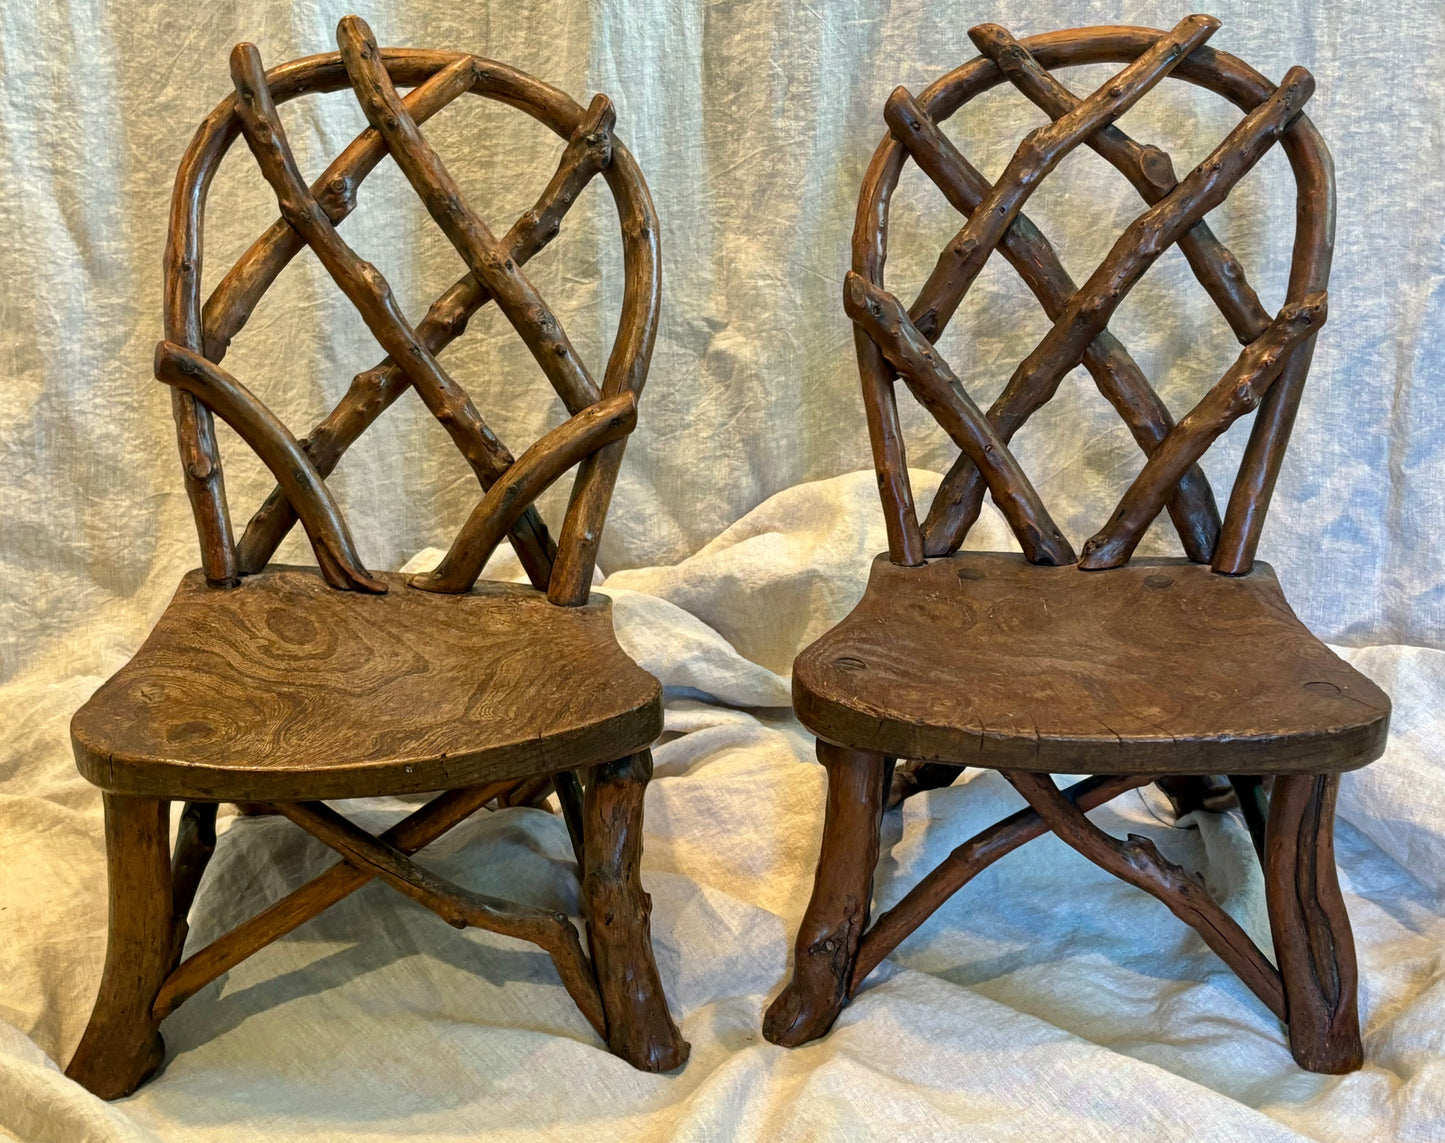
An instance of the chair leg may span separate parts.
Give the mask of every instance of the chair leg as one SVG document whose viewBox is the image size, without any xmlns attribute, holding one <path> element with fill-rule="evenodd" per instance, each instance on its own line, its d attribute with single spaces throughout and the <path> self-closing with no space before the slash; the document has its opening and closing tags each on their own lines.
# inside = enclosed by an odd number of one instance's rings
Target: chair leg
<svg viewBox="0 0 1445 1143">
<path fill-rule="evenodd" d="M 839 747 L 818 741 L 817 756 L 828 772 L 828 788 L 823 835 L 813 893 L 796 938 L 793 977 L 765 1014 L 762 1032 L 769 1041 L 791 1048 L 826 1034 L 845 1003 L 858 946 L 868 921 L 884 799 L 890 777 L 888 759 L 882 754 Z"/>
<path fill-rule="evenodd" d="M 642 1071 L 669 1071 L 684 1064 L 690 1051 L 669 1013 L 655 962 L 649 927 L 651 900 L 639 882 L 644 792 L 652 771 L 651 753 L 647 750 L 594 768 L 584 794 L 585 873 L 582 885 L 588 937 L 606 1019 L 608 1049 Z"/>
<path fill-rule="evenodd" d="M 104 795 L 109 886 L 109 943 L 102 981 L 91 1019 L 65 1074 L 104 1100 L 128 1096 L 159 1067 L 164 1057 L 164 1045 L 152 1010 L 159 988 L 172 967 L 174 932 L 168 802 L 160 799 L 122 796 L 108 793 Z"/>
<path fill-rule="evenodd" d="M 1363 1058 L 1356 999 L 1357 969 L 1353 938 L 1337 878 L 1333 846 L 1333 825 L 1339 775 L 1277 775 L 1271 793 L 1264 862 L 1269 916 L 1278 964 L 1285 990 L 1289 1040 L 1294 1057 L 1301 1066 L 1315 1072 L 1341 1074 L 1360 1068 Z"/>
</svg>

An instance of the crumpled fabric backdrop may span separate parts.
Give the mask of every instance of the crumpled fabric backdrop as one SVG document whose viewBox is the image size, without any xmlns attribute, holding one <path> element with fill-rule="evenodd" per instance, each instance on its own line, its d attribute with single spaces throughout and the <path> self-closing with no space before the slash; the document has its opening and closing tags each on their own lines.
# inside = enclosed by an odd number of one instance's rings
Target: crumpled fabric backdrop
<svg viewBox="0 0 1445 1143">
<path fill-rule="evenodd" d="M 1214 4 L 1225 25 L 1212 40 L 1275 77 L 1303 62 L 1320 82 L 1309 110 L 1336 154 L 1341 198 L 1330 316 L 1262 547 L 1304 619 L 1392 692 L 1397 707 L 1389 755 L 1343 784 L 1339 860 L 1361 950 L 1367 1069 L 1343 1080 L 1298 1073 L 1272 1020 L 1166 911 L 1044 839 L 992 869 L 904 945 L 821 1044 L 788 1054 L 760 1040 L 759 1012 L 782 980 L 816 852 L 823 776 L 785 705 L 791 655 L 851 607 L 882 536 L 840 290 L 858 181 L 881 132 L 882 99 L 899 82 L 915 91 L 973 54 L 966 27 L 997 19 L 1019 34 L 1092 23 L 1172 24 L 1183 6 L 1073 2 L 979 6 L 847 3 L 254 3 L 0 6 L 0 228 L 8 255 L 0 299 L 0 713 L 0 1130 L 25 1140 L 520 1136 L 702 1138 L 872 1137 L 1437 1138 L 1445 1131 L 1445 795 L 1439 709 L 1445 685 L 1445 495 L 1440 342 L 1445 90 L 1428 68 L 1445 45 L 1445 16 L 1435 4 Z M 64 727 L 71 711 L 134 650 L 196 552 L 163 391 L 148 368 L 160 327 L 160 253 L 172 170 L 195 124 L 227 90 L 226 51 L 254 39 L 269 64 L 332 47 L 336 19 L 358 9 L 386 44 L 467 48 L 519 66 L 575 95 L 607 91 L 658 204 L 664 249 L 663 319 L 651 377 L 605 536 L 602 561 L 624 645 L 669 686 L 668 732 L 649 799 L 646 872 L 663 977 L 695 1055 L 677 1077 L 634 1074 L 596 1046 L 537 953 L 485 934 L 459 933 L 374 885 L 209 988 L 168 1022 L 169 1068 L 130 1102 L 102 1106 L 58 1074 L 83 1028 L 103 958 L 105 904 L 98 794 L 73 773 Z M 449 539 L 476 496 L 465 466 L 417 401 L 404 397 L 353 450 L 332 479 L 365 559 L 384 568 Z M 358 318 L 306 254 L 261 304 L 226 363 L 301 434 L 379 354 Z M 1017 440 L 1021 459 L 1074 542 L 1096 529 L 1140 462 L 1126 431 L 1080 373 Z M 1178 414 L 1233 360 L 1234 341 L 1174 251 L 1131 294 L 1113 324 Z M 520 114 L 468 100 L 426 128 L 496 229 L 531 204 L 561 146 Z M 597 183 L 528 271 L 590 362 L 606 354 L 622 285 L 614 222 Z M 482 816 L 429 855 L 448 876 L 576 910 L 561 822 L 537 811 Z M 384 271 L 414 315 L 461 270 L 397 171 L 383 163 L 342 233 Z M 327 854 L 281 822 L 243 818 L 227 832 L 202 892 L 193 938 L 203 941 L 319 868 Z M 488 311 L 443 359 L 515 449 L 563 414 L 511 329 Z M 877 894 L 886 906 L 961 839 L 1018 803 L 989 776 L 976 775 L 890 816 Z M 941 346 L 975 395 L 986 401 L 1045 328 L 1036 306 L 995 259 Z M 1045 184 L 1028 209 L 1081 279 L 1139 207 L 1111 169 L 1080 151 Z M 1098 815 L 1106 828 L 1150 833 L 1173 859 L 1209 867 L 1212 888 L 1262 941 L 1259 876 L 1233 817 L 1168 830 L 1155 802 L 1135 795 Z M 1272 154 L 1211 219 L 1272 309 L 1281 301 L 1292 213 L 1286 164 Z M 1172 150 L 1181 171 L 1206 153 L 1238 115 L 1195 90 L 1166 83 L 1123 121 L 1132 134 Z M 217 178 L 207 234 L 209 284 L 271 219 L 276 207 L 242 146 Z M 957 224 L 936 192 L 910 171 L 896 207 L 889 285 L 909 294 Z M 947 130 L 992 175 L 1039 114 L 1000 90 L 957 115 Z M 341 92 L 282 109 L 305 170 L 314 175 L 364 124 Z M 905 407 L 916 490 L 924 500 L 952 453 L 924 413 Z M 264 469 L 223 430 L 228 489 L 238 521 L 270 488 Z M 1243 436 L 1232 431 L 1208 454 L 1208 474 L 1226 488 Z M 972 545 L 1008 542 L 989 514 Z M 1108 73 L 1084 68 L 1073 85 L 1087 91 Z M 310 560 L 295 536 L 281 558 Z"/>
</svg>

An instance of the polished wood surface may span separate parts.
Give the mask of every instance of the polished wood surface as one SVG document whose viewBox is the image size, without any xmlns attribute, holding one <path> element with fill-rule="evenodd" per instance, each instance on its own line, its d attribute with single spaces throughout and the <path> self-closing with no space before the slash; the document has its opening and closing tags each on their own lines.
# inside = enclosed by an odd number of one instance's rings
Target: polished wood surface
<svg viewBox="0 0 1445 1143">
<path fill-rule="evenodd" d="M 797 658 L 793 678 L 794 703 L 801 721 L 823 739 L 896 756 L 991 767 L 1097 773 L 1268 773 L 1354 769 L 1383 752 L 1391 704 L 1382 691 L 1317 640 L 1291 611 L 1272 568 L 1260 562 L 1247 576 L 1227 577 L 1181 558 L 1139 559 L 1124 567 L 1100 572 L 1033 566 L 1017 555 L 963 552 L 913 568 L 899 568 L 882 555 L 875 561 L 865 597 L 850 615 Z"/>
<path fill-rule="evenodd" d="M 255 45 L 237 44 L 229 61 L 234 90 L 199 126 L 177 170 L 165 260 L 165 338 L 156 349 L 155 377 L 171 387 L 182 463 L 201 543 L 202 567 L 188 575 L 141 650 L 76 713 L 71 732 L 79 771 L 105 791 L 111 900 L 109 955 L 99 999 L 67 1074 L 106 1099 L 128 1095 L 165 1061 L 159 1023 L 212 980 L 375 878 L 459 927 L 477 926 L 529 941 L 546 953 L 592 1031 L 617 1055 L 642 1070 L 671 1070 L 687 1060 L 688 1046 L 671 1018 L 650 945 L 649 901 L 639 882 L 644 792 L 652 771 L 648 746 L 662 732 L 661 686 L 622 652 L 613 634 L 610 599 L 591 592 L 595 560 L 627 436 L 635 429 L 657 327 L 660 298 L 658 226 L 645 180 L 614 132 L 615 109 L 600 93 L 584 108 L 560 91 L 507 66 L 465 53 L 381 48 L 362 19 L 342 18 L 337 52 L 266 68 Z M 349 446 L 410 388 L 443 426 L 481 485 L 481 497 L 438 574 L 412 578 L 367 570 L 326 481 Z M 360 374 L 314 431 L 298 439 L 249 386 L 219 363 L 278 273 L 309 247 L 388 356 Z M 428 872 L 411 855 L 485 807 L 544 806 L 555 791 L 577 859 L 585 940 L 568 914 L 480 895 Z M 465 92 L 496 99 L 537 119 L 566 141 L 556 170 L 531 208 L 499 239 L 472 209 L 419 125 Z M 339 853 L 342 862 L 184 959 L 188 915 L 215 847 L 216 802 L 283 816 Z M 521 268 L 554 239 L 577 196 L 600 175 L 617 205 L 624 282 L 617 333 L 599 385 Z M 470 268 L 412 326 L 384 276 L 348 245 L 335 228 L 357 207 L 359 183 L 389 154 Z M 571 416 L 515 458 L 436 356 L 492 300 L 528 346 Z M 223 156 L 242 137 L 276 196 L 281 215 L 200 301 L 207 192 Z M 282 101 L 350 85 L 370 123 L 313 182 L 302 175 L 276 106 Z M 272 472 L 277 487 L 234 540 L 212 418 L 224 419 Z M 441 793 L 379 837 L 364 832 L 324 801 L 428 791 Z M 534 501 L 571 468 L 577 471 L 559 541 L 553 541 Z M 476 583 L 490 554 L 509 538 L 531 584 Z M 299 520 L 319 567 L 271 567 L 277 547 Z M 186 802 L 173 851 L 168 829 L 170 801 Z"/>
<path fill-rule="evenodd" d="M 74 717 L 72 732 L 78 764 L 88 779 L 115 792 L 205 799 L 270 801 L 352 797 L 445 789 L 610 761 L 649 746 L 661 732 L 661 686 L 619 649 L 613 633 L 610 600 L 595 592 L 585 607 L 558 608 L 531 586 L 484 582 L 462 597 L 417 591 L 395 573 L 378 573 L 391 590 L 371 597 L 331 589 L 316 569 L 272 567 L 229 590 L 209 588 L 201 571 L 190 573 L 141 650 Z"/>
<path fill-rule="evenodd" d="M 799 718 L 816 734 L 830 789 L 814 891 L 798 930 L 792 975 L 764 1014 L 764 1036 L 789 1047 L 823 1035 L 872 970 L 982 868 L 1047 832 L 1113 875 L 1155 897 L 1195 931 L 1288 1029 L 1290 1048 L 1303 1068 L 1336 1074 L 1361 1066 L 1354 950 L 1333 860 L 1333 809 L 1340 773 L 1368 764 L 1385 750 L 1390 700 L 1313 636 L 1292 612 L 1272 570 L 1254 555 L 1327 305 L 1336 207 L 1330 153 L 1302 110 L 1315 89 L 1308 71 L 1292 67 L 1277 86 L 1238 59 L 1205 44 L 1220 22 L 1191 15 L 1168 32 L 1134 27 L 1081 28 L 1018 40 L 994 23 L 969 31 L 981 54 L 919 93 L 896 88 L 883 108 L 889 130 L 862 181 L 843 306 L 852 321 L 867 421 L 889 542 L 856 609 L 794 661 L 793 698 Z M 1138 475 L 1077 560 L 1008 443 L 1082 363 L 1146 456 Z M 1243 347 L 1222 379 L 1177 422 L 1107 322 L 1148 269 L 1175 244 Z M 1147 837 L 1112 838 L 1087 819 L 1086 811 L 1150 781 L 1166 792 L 1178 816 L 1240 808 L 1263 868 L 1275 955 L 1273 961 L 1210 895 L 1202 875 L 1171 863 Z M 999 769 L 1029 806 L 968 839 L 867 929 L 882 810 L 954 780 L 968 765 Z M 983 412 L 935 345 L 994 249 L 1015 269 L 1053 324 Z M 1126 178 L 1147 204 L 1080 287 L 1023 207 L 1045 177 L 1077 146 L 1090 146 Z M 1278 142 L 1297 188 L 1293 256 L 1283 308 L 1271 316 L 1205 218 Z M 1127 136 L 1112 120 L 1168 76 L 1223 95 L 1245 113 L 1205 160 L 1180 179 L 1165 151 Z M 966 219 L 909 307 L 886 287 L 891 198 L 909 158 Z M 1027 135 L 992 185 L 964 156 L 941 125 L 974 96 L 1008 82 L 1052 120 Z M 920 526 L 909 480 L 895 388 L 899 379 L 961 449 Z M 1233 422 L 1255 415 L 1223 521 L 1199 459 Z M 959 552 L 989 491 L 1024 554 Z M 1186 558 L 1129 560 L 1152 522 L 1167 508 Z M 1126 65 L 1089 96 L 1077 96 L 1053 71 L 1098 62 Z M 1092 775 L 1062 791 L 1054 773 Z"/>
</svg>

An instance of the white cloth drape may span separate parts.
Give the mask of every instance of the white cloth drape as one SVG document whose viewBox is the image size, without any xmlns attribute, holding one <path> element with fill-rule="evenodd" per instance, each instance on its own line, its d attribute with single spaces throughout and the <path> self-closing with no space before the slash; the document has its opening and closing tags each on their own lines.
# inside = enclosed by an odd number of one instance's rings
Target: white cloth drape
<svg viewBox="0 0 1445 1143">
<path fill-rule="evenodd" d="M 897 952 L 822 1043 L 789 1054 L 760 1040 L 759 1013 L 782 979 L 816 855 L 823 775 L 786 707 L 791 656 L 852 606 L 882 535 L 841 292 L 857 189 L 895 84 L 917 90 L 973 54 L 966 27 L 997 19 L 1020 35 L 1095 22 L 1170 25 L 1182 6 L 1079 0 L 999 6 L 773 0 L 491 4 L 412 0 L 229 0 L 205 5 L 0 3 L 0 726 L 0 1130 L 23 1140 L 549 1137 L 566 1138 L 1438 1138 L 1445 1134 L 1445 814 L 1440 703 L 1445 686 L 1445 470 L 1441 290 L 1445 226 L 1445 12 L 1400 0 L 1212 6 L 1225 23 L 1212 42 L 1275 77 L 1302 62 L 1319 81 L 1310 108 L 1338 163 L 1339 220 L 1330 312 L 1262 547 L 1304 620 L 1391 691 L 1397 706 L 1389 755 L 1343 784 L 1338 855 L 1360 949 L 1367 1068 L 1340 1080 L 1298 1072 L 1272 1019 L 1167 911 L 1044 838 L 989 871 Z M 642 1077 L 600 1051 L 538 952 L 485 934 L 459 933 L 374 885 L 211 986 L 168 1022 L 169 1068 L 130 1102 L 104 1107 L 57 1074 L 83 1029 L 103 958 L 105 903 L 99 799 L 69 761 L 67 717 L 136 647 L 197 550 L 175 456 L 167 393 L 149 375 L 160 324 L 160 254 L 173 169 L 195 124 L 226 92 L 229 45 L 253 39 L 269 64 L 332 47 L 336 19 L 358 9 L 386 44 L 466 48 L 524 68 L 580 99 L 605 90 L 656 199 L 664 248 L 663 319 L 649 383 L 603 543 L 623 643 L 672 689 L 648 816 L 645 871 L 663 977 L 695 1053 L 679 1076 Z M 477 491 L 440 427 L 407 395 L 355 447 L 332 480 L 366 561 L 387 568 L 452 537 Z M 303 253 L 239 336 L 227 362 L 300 436 L 381 353 L 323 271 Z M 1018 439 L 1019 456 L 1075 544 L 1100 524 L 1141 461 L 1125 428 L 1079 372 Z M 1179 415 L 1231 361 L 1238 347 L 1175 251 L 1129 296 L 1112 325 Z M 532 203 L 561 145 L 521 114 L 473 100 L 447 109 L 426 130 L 496 230 Z M 599 181 L 528 271 L 590 363 L 605 359 L 621 291 L 615 216 Z M 479 819 L 426 854 L 447 875 L 494 891 L 575 906 L 560 820 L 521 810 Z M 382 163 L 342 230 L 416 314 L 463 270 L 391 163 Z M 328 854 L 281 821 L 243 819 L 227 831 L 199 901 L 193 940 L 211 937 L 322 866 Z M 511 329 L 489 309 L 442 359 L 515 451 L 565 415 Z M 1082 151 L 1066 160 L 1027 207 L 1080 281 L 1142 205 L 1101 159 Z M 889 817 L 877 894 L 886 906 L 967 835 L 1018 804 L 997 779 L 979 775 Z M 941 345 L 963 381 L 985 402 L 1046 328 L 1037 306 L 995 258 Z M 1209 869 L 1212 889 L 1265 942 L 1258 869 L 1233 817 L 1172 831 L 1146 797 L 1132 794 L 1098 815 L 1107 829 L 1150 833 L 1173 859 Z M 1282 300 L 1293 212 L 1287 163 L 1272 153 L 1210 219 L 1273 310 Z M 1236 110 L 1183 84 L 1164 84 L 1121 123 L 1189 168 L 1238 120 Z M 238 145 L 213 188 L 205 280 L 212 284 L 277 211 L 247 152 Z M 938 193 L 910 170 L 896 202 L 888 284 L 910 295 L 957 224 Z M 1040 113 L 1002 89 L 949 121 L 951 138 L 990 176 Z M 304 169 L 313 176 L 365 123 L 349 94 L 337 93 L 282 108 Z M 952 452 L 930 420 L 903 397 L 916 489 L 923 504 Z M 222 431 L 232 513 L 240 524 L 272 483 L 259 463 Z M 1216 489 L 1226 489 L 1245 434 L 1232 431 L 1206 458 Z M 990 511 L 970 543 L 1009 543 Z M 1097 67 L 1067 77 L 1082 94 L 1108 77 Z M 358 815 L 377 823 L 400 809 L 371 803 Z M 310 561 L 297 535 L 281 558 Z M 1174 550 L 1157 527 L 1146 549 Z M 543 502 L 555 522 L 566 492 Z"/>
</svg>

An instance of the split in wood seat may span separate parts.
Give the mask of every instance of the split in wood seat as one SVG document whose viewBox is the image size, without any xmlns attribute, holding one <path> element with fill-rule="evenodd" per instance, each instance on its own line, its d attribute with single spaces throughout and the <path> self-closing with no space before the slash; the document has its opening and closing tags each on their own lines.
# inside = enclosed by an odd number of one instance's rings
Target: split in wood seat
<svg viewBox="0 0 1445 1143">
<path fill-rule="evenodd" d="M 611 1051 L 642 1070 L 672 1070 L 689 1052 L 668 1011 L 651 946 L 648 897 L 639 880 L 643 799 L 662 722 L 660 685 L 617 646 L 608 599 L 590 592 L 598 544 L 655 341 L 659 296 L 657 221 L 644 178 L 614 131 L 612 103 L 599 94 L 585 110 L 560 91 L 507 66 L 463 53 L 378 48 L 364 22 L 348 16 L 338 26 L 339 53 L 307 57 L 264 72 L 255 46 L 239 44 L 230 58 L 234 91 L 200 125 L 177 171 L 165 265 L 165 337 L 156 350 L 155 375 L 171 389 L 184 475 L 201 542 L 202 567 L 188 575 L 143 648 L 73 718 L 72 737 L 79 770 L 103 790 L 110 892 L 108 955 L 95 1009 L 66 1074 L 105 1099 L 129 1094 L 164 1061 L 160 1022 L 210 981 L 375 878 L 460 927 L 476 926 L 531 942 L 548 954 L 583 1016 Z M 437 570 L 410 578 L 366 569 L 326 481 L 347 448 L 410 388 L 436 418 L 478 479 L 478 502 Z M 220 361 L 279 271 L 308 246 L 355 308 L 387 356 L 355 378 L 335 408 L 301 441 Z M 486 806 L 535 802 L 556 790 L 581 879 L 583 934 L 562 914 L 478 894 L 431 874 L 410 856 Z M 503 102 L 541 121 L 565 142 L 558 168 L 532 207 L 499 240 L 470 206 L 417 125 L 467 91 Z M 186 950 L 187 918 L 214 846 L 217 802 L 229 801 L 282 814 L 339 853 L 337 864 L 201 950 Z M 617 335 L 601 381 L 594 378 L 521 267 L 555 237 L 568 210 L 595 175 L 606 181 L 619 212 L 625 281 Z M 356 206 L 359 183 L 390 154 L 469 268 L 413 326 L 384 279 L 335 229 Z M 479 308 L 494 300 L 554 387 L 569 417 L 515 458 L 436 358 Z M 202 302 L 202 230 L 208 186 L 228 147 L 242 136 L 276 195 L 281 214 Z M 351 87 L 371 124 L 308 186 L 297 166 L 275 105 L 287 98 Z M 238 540 L 232 531 L 213 418 L 223 418 L 270 469 L 277 485 Z M 360 830 L 323 800 L 438 791 L 437 796 L 377 837 Z M 533 502 L 571 468 L 578 470 L 559 538 L 552 537 Z M 512 543 L 531 584 L 476 582 L 501 542 Z M 276 548 L 299 521 L 318 560 L 315 568 L 270 566 Z M 186 802 L 172 848 L 169 804 Z"/>
<path fill-rule="evenodd" d="M 1191 15 L 1169 32 L 1129 27 L 1085 28 L 1017 40 L 996 24 L 970 31 L 982 54 L 914 96 L 898 87 L 884 107 L 889 133 L 877 149 L 860 193 L 844 306 L 853 322 L 864 401 L 889 540 L 856 610 L 795 660 L 793 702 L 828 772 L 828 794 L 814 891 L 797 933 L 793 974 L 763 1018 L 766 1038 L 790 1047 L 823 1035 L 874 967 L 982 868 L 1049 831 L 1107 871 L 1157 897 L 1214 950 L 1287 1028 L 1295 1060 L 1312 1071 L 1345 1072 L 1361 1066 L 1354 947 L 1333 863 L 1333 813 L 1341 772 L 1365 765 L 1384 751 L 1390 700 L 1311 635 L 1290 610 L 1272 570 L 1254 555 L 1325 311 L 1334 227 L 1333 171 L 1327 148 L 1302 109 L 1314 88 L 1309 72 L 1294 67 L 1277 86 L 1236 58 L 1206 46 L 1219 21 Z M 1104 527 L 1075 552 L 1009 448 L 1010 440 L 1080 364 L 1126 424 L 1146 459 Z M 1151 780 L 1210 806 L 1225 779 L 1234 788 L 1264 869 L 1274 960 L 1208 894 L 1202 878 L 1167 861 L 1146 838 L 1113 839 L 1086 818 L 1086 811 Z M 1177 423 L 1108 322 L 1135 283 L 1175 243 L 1244 348 L 1217 384 Z M 915 792 L 951 783 L 968 765 L 999 769 L 1028 806 L 966 841 L 869 927 L 884 807 Z M 995 249 L 1017 272 L 1053 324 L 985 412 L 975 404 L 935 344 Z M 1086 144 L 1130 181 L 1147 205 L 1081 286 L 1022 207 L 1069 151 Z M 1284 305 L 1271 315 L 1204 218 L 1278 141 L 1298 188 L 1293 258 Z M 1169 76 L 1223 95 L 1245 114 L 1217 148 L 1181 179 L 1165 151 L 1127 136 L 1114 121 Z M 910 306 L 889 292 L 884 281 L 891 199 L 910 157 L 966 220 Z M 939 126 L 970 99 L 1006 81 L 1046 114 L 992 184 L 969 162 Z M 960 449 L 921 525 L 913 502 L 896 399 L 899 378 Z M 1234 421 L 1255 414 L 1224 518 L 1198 459 Z M 959 551 L 987 491 L 1012 529 L 1023 555 Z M 1185 558 L 1129 560 L 1149 525 L 1167 511 Z M 1053 71 L 1098 62 L 1125 66 L 1085 99 L 1073 94 Z M 1092 775 L 1061 790 L 1053 773 Z"/>
</svg>

